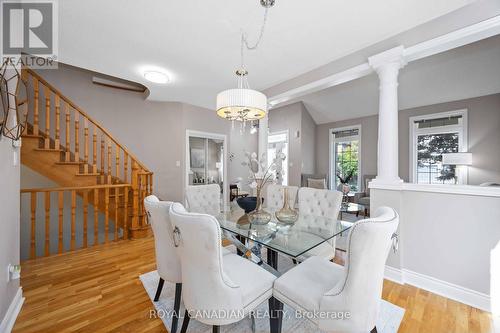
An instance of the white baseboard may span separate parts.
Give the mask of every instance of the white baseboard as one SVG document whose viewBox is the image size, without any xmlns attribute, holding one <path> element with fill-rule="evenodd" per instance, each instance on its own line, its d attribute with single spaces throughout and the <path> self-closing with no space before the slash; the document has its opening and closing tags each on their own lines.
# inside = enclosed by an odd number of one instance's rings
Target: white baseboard
<svg viewBox="0 0 500 333">
<path fill-rule="evenodd" d="M 471 306 L 486 311 L 491 312 L 491 303 L 489 295 L 454 284 L 412 271 L 405 269 L 399 269 L 389 266 L 385 266 L 385 278 L 394 282 L 401 284 L 409 284 L 442 296 Z"/>
<path fill-rule="evenodd" d="M 399 284 L 404 284 L 403 275 L 402 271 L 399 269 L 389 266 L 386 265 L 385 268 L 385 279 L 395 282 Z"/>
<path fill-rule="evenodd" d="M 19 287 L 17 292 L 0 324 L 0 332 L 5 333 L 10 333 L 14 325 L 23 303 L 25 299 L 22 295 L 22 289 L 23 288 Z"/>
</svg>

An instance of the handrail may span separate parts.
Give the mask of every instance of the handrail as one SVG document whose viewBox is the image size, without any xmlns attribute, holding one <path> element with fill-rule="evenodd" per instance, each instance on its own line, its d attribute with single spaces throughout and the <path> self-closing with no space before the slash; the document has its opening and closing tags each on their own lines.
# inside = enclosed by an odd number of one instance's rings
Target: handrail
<svg viewBox="0 0 500 333">
<path fill-rule="evenodd" d="M 64 187 L 42 188 L 35 188 L 21 189 L 20 191 L 21 193 L 44 192 L 70 191 L 74 190 L 77 191 L 81 191 L 98 189 L 113 188 L 120 188 L 131 187 L 131 184 L 125 183 L 127 184 L 113 184 L 95 185 L 91 186 L 69 187 Z"/>
<path fill-rule="evenodd" d="M 149 172 L 149 169 L 140 162 L 139 159 L 113 137 L 105 128 L 95 121 L 88 115 L 79 107 L 70 100 L 56 88 L 54 87 L 33 70 L 29 68 L 24 68 L 29 74 L 33 76 L 45 86 L 55 93 L 55 94 L 59 95 L 61 99 L 78 112 L 90 122 L 98 128 L 112 141 L 127 153 L 127 155 L 133 159 L 140 167 L 142 169 Z"/>
</svg>

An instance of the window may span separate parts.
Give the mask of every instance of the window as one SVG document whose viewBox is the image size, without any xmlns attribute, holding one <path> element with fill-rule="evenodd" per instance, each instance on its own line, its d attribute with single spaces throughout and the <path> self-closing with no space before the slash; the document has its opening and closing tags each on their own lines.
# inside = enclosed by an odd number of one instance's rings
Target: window
<svg viewBox="0 0 500 333">
<path fill-rule="evenodd" d="M 410 127 L 411 131 L 410 136 L 410 173 L 411 181 L 415 183 L 426 184 L 467 184 L 467 170 L 456 166 L 442 164 L 442 153 L 467 152 L 467 114 L 466 110 L 460 110 L 449 112 L 410 118 Z"/>
<path fill-rule="evenodd" d="M 270 165 L 276 156 L 277 153 L 280 152 L 284 153 L 286 158 L 283 162 L 282 167 L 282 172 L 277 176 L 282 178 L 281 185 L 288 185 L 288 131 L 284 131 L 282 132 L 270 133 L 268 137 L 268 141 L 267 160 L 268 166 Z M 274 176 L 277 177 L 275 170 Z"/>
<path fill-rule="evenodd" d="M 335 129 L 331 130 L 330 141 L 331 139 L 330 162 L 330 188 L 338 188 L 342 181 L 347 181 L 347 183 L 350 187 L 351 191 L 358 192 L 360 191 L 360 155 L 361 126 L 359 124 L 358 126 Z"/>
</svg>

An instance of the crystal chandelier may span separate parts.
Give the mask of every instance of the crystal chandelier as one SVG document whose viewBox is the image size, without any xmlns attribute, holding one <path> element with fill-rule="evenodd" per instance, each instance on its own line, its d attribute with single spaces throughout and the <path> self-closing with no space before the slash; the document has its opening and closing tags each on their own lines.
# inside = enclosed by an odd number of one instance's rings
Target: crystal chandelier
<svg viewBox="0 0 500 333">
<path fill-rule="evenodd" d="M 261 0 L 261 5 L 265 8 L 264 19 L 257 41 L 254 45 L 249 45 L 246 34 L 244 32 L 241 37 L 241 67 L 236 72 L 238 79 L 238 87 L 220 92 L 217 96 L 217 115 L 223 118 L 233 121 L 241 121 L 245 127 L 247 121 L 255 121 L 265 117 L 268 109 L 267 97 L 262 93 L 250 88 L 247 77 L 248 73 L 244 64 L 244 49 L 251 50 L 256 50 L 263 36 L 267 18 L 268 9 L 274 5 L 275 0 Z"/>
</svg>

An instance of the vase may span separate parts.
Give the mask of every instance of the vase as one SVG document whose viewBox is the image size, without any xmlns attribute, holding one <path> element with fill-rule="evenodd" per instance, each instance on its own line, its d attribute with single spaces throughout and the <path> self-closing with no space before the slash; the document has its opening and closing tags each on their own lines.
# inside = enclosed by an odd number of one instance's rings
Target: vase
<svg viewBox="0 0 500 333">
<path fill-rule="evenodd" d="M 238 206 L 244 210 L 246 214 L 247 214 L 255 210 L 257 205 L 257 197 L 253 196 L 249 197 L 244 197 L 236 199 Z"/>
<path fill-rule="evenodd" d="M 280 210 L 275 213 L 275 215 L 278 221 L 284 224 L 291 225 L 295 223 L 297 221 L 298 217 L 298 212 L 289 206 L 289 199 L 288 188 L 284 187 L 283 190 L 284 194 L 283 192 L 284 201 L 283 206 Z"/>
<path fill-rule="evenodd" d="M 263 201 L 261 197 L 261 189 L 259 186 L 257 189 L 257 197 L 256 206 L 255 210 L 247 214 L 249 220 L 251 224 L 258 225 L 264 225 L 268 223 L 271 219 L 271 214 L 266 211 L 262 208 L 262 205 Z"/>
</svg>

